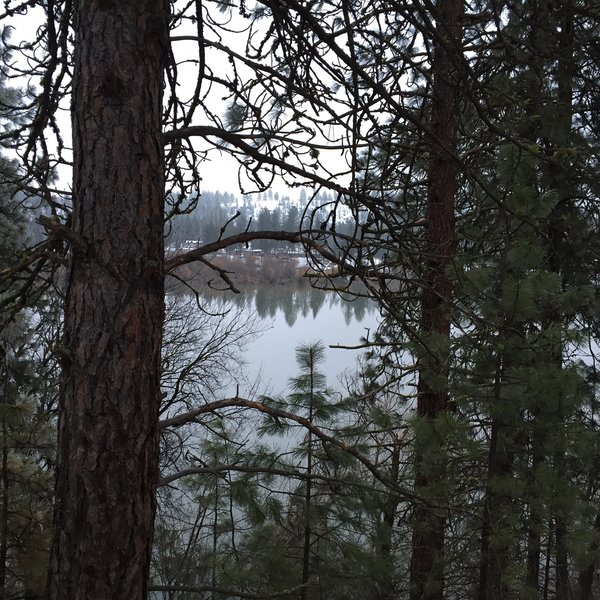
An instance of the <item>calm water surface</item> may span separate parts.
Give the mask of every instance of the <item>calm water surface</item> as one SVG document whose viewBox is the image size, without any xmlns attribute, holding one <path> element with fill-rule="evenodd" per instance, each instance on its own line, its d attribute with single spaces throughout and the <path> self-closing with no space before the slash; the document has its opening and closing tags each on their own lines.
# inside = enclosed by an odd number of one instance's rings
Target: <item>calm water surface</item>
<svg viewBox="0 0 600 600">
<path fill-rule="evenodd" d="M 263 332 L 247 344 L 242 354 L 245 364 L 245 379 L 249 382 L 255 382 L 260 377 L 259 393 L 279 394 L 284 392 L 290 378 L 298 374 L 295 351 L 298 345 L 321 341 L 326 347 L 326 358 L 320 370 L 327 375 L 328 386 L 341 389 L 340 378 L 346 370 L 355 368 L 360 351 L 338 348 L 334 346 L 357 346 L 362 338 L 373 333 L 377 327 L 378 315 L 374 302 L 361 298 L 346 302 L 337 294 L 307 287 L 283 286 L 265 286 L 255 289 L 247 289 L 234 297 L 228 295 L 228 299 L 244 309 L 249 316 L 255 312 Z M 224 298 L 207 294 L 204 298 L 221 303 Z M 239 391 L 243 391 L 242 383 Z"/>
</svg>

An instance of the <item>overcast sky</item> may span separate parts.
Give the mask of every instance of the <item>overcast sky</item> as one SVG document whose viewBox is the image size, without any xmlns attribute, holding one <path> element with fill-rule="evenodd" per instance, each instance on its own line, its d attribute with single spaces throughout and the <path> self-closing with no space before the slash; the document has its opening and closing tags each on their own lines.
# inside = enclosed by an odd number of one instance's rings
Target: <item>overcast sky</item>
<svg viewBox="0 0 600 600">
<path fill-rule="evenodd" d="M 226 153 L 215 149 L 211 151 L 209 161 L 203 163 L 200 172 L 202 179 L 202 189 L 213 191 L 217 190 L 237 193 L 239 189 L 238 180 L 238 162 Z M 7 20 L 6 24 L 15 28 L 11 38 L 12 43 L 31 40 L 34 36 L 37 29 L 43 22 L 45 13 L 39 8 L 29 10 L 28 14 Z M 64 141 L 69 143 L 71 138 L 70 125 L 69 100 L 65 99 L 57 116 Z M 179 68 L 181 79 L 181 91 L 182 95 L 191 94 L 196 82 L 195 67 L 190 64 L 188 77 L 184 67 Z M 221 54 L 208 50 L 207 61 L 215 72 L 227 72 L 229 66 Z M 174 46 L 178 61 L 185 56 L 196 57 L 197 50 L 193 42 L 176 42 Z M 216 88 L 211 90 L 210 105 L 217 114 L 223 114 L 227 104 L 223 100 L 223 91 Z M 225 41 L 229 47 L 243 53 L 246 38 L 245 33 L 230 33 Z M 299 194 L 297 190 L 290 190 L 282 180 L 276 180 L 272 190 L 295 197 Z M 70 188 L 71 176 L 70 169 L 64 167 L 59 170 L 60 185 L 66 189 Z M 208 147 L 204 141 L 198 140 L 195 144 L 202 148 Z M 18 60 L 18 52 L 12 57 Z M 182 31 L 178 30 L 177 34 L 182 36 Z M 201 124 L 198 120 L 193 124 Z"/>
</svg>

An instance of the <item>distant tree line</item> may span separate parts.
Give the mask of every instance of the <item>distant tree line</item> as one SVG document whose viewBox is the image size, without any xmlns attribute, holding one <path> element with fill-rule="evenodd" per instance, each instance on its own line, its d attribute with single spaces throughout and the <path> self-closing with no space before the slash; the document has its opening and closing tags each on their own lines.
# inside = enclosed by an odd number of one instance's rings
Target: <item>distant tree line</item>
<svg viewBox="0 0 600 600">
<path fill-rule="evenodd" d="M 279 197 L 278 193 L 250 195 L 244 196 L 240 202 L 232 193 L 216 191 L 205 191 L 188 199 L 185 210 L 174 215 L 165 225 L 166 244 L 172 248 L 194 247 L 217 240 L 224 235 L 234 235 L 247 231 L 285 231 L 294 232 L 307 227 L 314 222 L 325 228 L 334 227 L 336 232 L 351 235 L 355 226 L 354 220 L 348 215 L 335 223 L 326 221 L 330 212 L 325 208 L 330 198 L 329 194 L 317 194 L 314 198 L 315 211 L 306 211 L 306 192 L 301 191 L 299 201 L 292 201 L 289 196 Z M 252 248 L 271 252 L 290 248 L 289 242 L 265 239 L 253 243 Z M 263 198 L 269 199 L 269 204 L 275 204 L 274 209 L 264 206 Z M 239 246 L 229 251 L 240 251 Z"/>
</svg>

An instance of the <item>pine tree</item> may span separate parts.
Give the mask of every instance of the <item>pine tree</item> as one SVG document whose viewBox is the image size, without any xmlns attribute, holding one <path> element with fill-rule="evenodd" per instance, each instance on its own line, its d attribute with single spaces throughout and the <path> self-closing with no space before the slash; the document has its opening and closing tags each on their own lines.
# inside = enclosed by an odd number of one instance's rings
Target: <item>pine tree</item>
<svg viewBox="0 0 600 600">
<path fill-rule="evenodd" d="M 18 171 L 16 161 L 9 160 L 4 153 L 0 153 L 0 303 L 4 308 L 0 326 L 0 594 L 1 598 L 24 597 L 42 597 L 45 588 L 51 532 L 53 489 L 53 468 L 55 453 L 55 419 L 57 388 L 56 364 L 51 351 L 59 333 L 58 312 L 55 293 L 43 291 L 45 286 L 23 294 L 21 281 L 6 276 L 22 259 L 30 237 L 30 226 L 25 211 L 27 204 L 23 195 L 17 192 Z M 4 72 L 0 72 L 0 117 L 7 132 L 17 124 L 10 121 L 11 108 L 19 105 L 21 97 L 18 91 L 7 87 Z M 1 40 L 3 53 L 6 36 L 5 32 Z"/>
</svg>

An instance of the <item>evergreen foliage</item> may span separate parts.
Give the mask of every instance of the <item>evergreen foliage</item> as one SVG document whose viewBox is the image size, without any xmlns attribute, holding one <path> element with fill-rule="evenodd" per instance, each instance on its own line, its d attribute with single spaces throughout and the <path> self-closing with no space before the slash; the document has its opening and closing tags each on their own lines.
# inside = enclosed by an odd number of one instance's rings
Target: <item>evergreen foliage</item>
<svg viewBox="0 0 600 600">
<path fill-rule="evenodd" d="M 164 236 L 169 257 L 232 236 L 259 231 L 288 232 L 287 240 L 257 239 L 250 242 L 258 254 L 281 250 L 291 241 L 303 240 L 316 286 L 376 300 L 382 324 L 363 341 L 365 355 L 343 392 L 332 392 L 321 369 L 324 348 L 319 342 L 297 348 L 298 371 L 285 398 L 232 393 L 241 360 L 234 349 L 255 331 L 231 305 L 208 308 L 213 318 L 193 318 L 197 298 L 168 295 L 164 329 L 160 410 L 128 419 L 129 426 L 148 416 L 145 434 L 132 445 L 137 449 L 160 430 L 160 475 L 151 585 L 155 598 L 265 598 L 405 600 L 589 600 L 600 596 L 600 500 L 598 390 L 600 212 L 598 75 L 600 10 L 597 2 L 540 0 L 436 2 L 262 0 L 256 7 L 244 2 L 166 3 L 155 13 L 171 28 L 172 46 L 148 34 L 154 54 L 165 53 L 166 79 L 150 64 L 157 104 L 162 80 L 168 81 L 162 125 L 141 138 L 165 141 L 165 188 L 156 186 L 151 219 L 141 207 L 121 229 L 155 258 L 133 252 L 129 259 L 96 260 L 124 240 L 85 229 L 97 215 L 108 233 L 130 205 L 99 216 L 89 206 L 106 197 L 103 186 L 71 224 L 70 206 L 51 187 L 55 165 L 71 165 L 55 114 L 72 85 L 72 2 L 7 2 L 8 17 L 36 4 L 48 18 L 33 46 L 21 45 L 22 52 L 49 53 L 28 74 L 42 79 L 25 94 L 7 86 L 7 74 L 19 71 L 3 48 L 0 78 L 0 296 L 0 597 L 40 597 L 47 563 L 56 411 L 56 356 L 61 356 L 65 373 L 90 376 L 85 402 L 97 387 L 88 358 L 99 368 L 108 363 L 91 348 L 84 367 L 70 369 L 72 354 L 59 340 L 61 326 L 55 293 L 76 271 L 62 272 L 66 252 L 84 275 L 72 317 L 91 293 L 90 277 L 102 274 L 93 290 L 104 293 L 123 265 L 140 264 L 139 277 L 124 277 L 110 299 L 137 301 L 122 310 L 125 334 L 152 321 L 155 343 L 163 320 L 162 261 L 159 196 L 166 197 Z M 197 191 L 209 146 L 237 158 L 242 194 Z M 108 111 L 120 109 L 129 98 L 110 78 L 96 85 Z M 114 343 L 122 388 L 137 374 L 120 356 L 122 340 L 114 329 L 97 337 Z M 300 205 L 268 189 L 277 174 L 300 188 Z M 254 299 L 259 317 L 273 316 L 280 305 L 259 288 Z M 291 299 L 306 314 L 318 312 L 323 296 L 307 295 Z M 191 98 L 179 85 L 190 64 L 199 69 Z M 196 37 L 198 57 L 180 56 L 174 46 Z M 43 211 L 48 236 L 40 243 L 33 222 Z M 233 290 L 228 266 L 205 260 Z M 115 414 L 148 378 L 124 399 L 102 398 Z M 78 104 L 72 112 L 82 126 L 96 123 Z M 130 318 L 144 297 L 154 302 L 141 319 Z M 242 36 L 246 27 L 243 50 L 227 47 L 228 35 Z M 143 226 L 148 220 L 157 241 L 149 250 Z M 137 297 L 152 270 L 156 286 Z M 213 88 L 223 93 L 215 110 L 208 99 Z M 147 487 L 152 490 L 155 462 L 149 459 Z M 100 3 L 101 17 L 123 4 Z M 137 364 L 149 364 L 140 339 Z M 144 513 L 148 541 L 153 502 Z M 71 337 L 88 343 L 77 323 Z M 146 567 L 144 552 L 136 554 L 140 574 Z M 210 60 L 224 56 L 222 73 Z M 130 186 L 134 166 L 120 180 Z M 128 156 L 135 166 L 148 156 Z M 77 16 L 93 4 L 78 3 Z M 99 322 L 92 301 L 90 323 Z M 134 183 L 131 198 L 145 187 Z"/>
<path fill-rule="evenodd" d="M 51 352 L 60 332 L 59 311 L 56 294 L 43 291 L 46 286 L 27 295 L 22 295 L 21 282 L 1 277 L 0 282 L 0 304 L 3 308 L 0 331 L 0 595 L 4 598 L 38 598 L 44 595 L 48 565 L 48 555 L 52 532 L 53 468 L 55 462 L 57 381 L 57 364 Z M 23 211 L 24 195 L 16 193 L 17 164 L 3 152 L 0 156 L 0 263 L 3 274 L 22 259 L 31 240 L 31 228 Z M 21 94 L 8 86 L 4 73 L 0 71 L 0 118 L 6 132 L 19 124 L 10 120 L 13 108 L 21 102 Z M 2 53 L 7 51 L 2 43 Z"/>
</svg>

